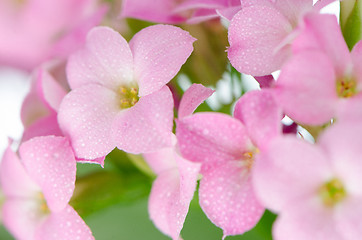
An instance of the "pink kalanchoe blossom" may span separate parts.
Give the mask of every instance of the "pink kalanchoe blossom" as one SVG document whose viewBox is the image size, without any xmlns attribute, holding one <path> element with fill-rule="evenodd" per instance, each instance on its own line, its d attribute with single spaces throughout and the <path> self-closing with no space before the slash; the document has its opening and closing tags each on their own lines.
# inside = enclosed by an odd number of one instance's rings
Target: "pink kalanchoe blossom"
<svg viewBox="0 0 362 240">
<path fill-rule="evenodd" d="M 90 230 L 84 222 L 72 207 L 68 203 L 73 193 L 75 185 L 76 163 L 73 152 L 67 139 L 63 137 L 48 136 L 34 138 L 22 144 L 19 150 L 21 160 L 9 147 L 6 151 L 1 162 L 0 173 L 1 186 L 6 200 L 2 208 L 2 215 L 3 223 L 12 234 L 18 239 L 41 240 L 57 239 L 61 240 L 66 239 L 94 239 Z"/>
<path fill-rule="evenodd" d="M 298 26 L 304 15 L 308 12 L 317 11 L 325 5 L 331 2 L 330 0 L 319 1 L 313 9 L 313 0 L 260 0 L 246 1 L 241 0 L 242 9 L 232 18 L 229 28 L 229 33 L 228 37 L 230 46 L 228 50 L 228 57 L 232 65 L 240 72 L 256 76 L 262 76 L 270 74 L 279 69 L 292 54 L 291 45 L 290 45 L 298 34 Z"/>
<path fill-rule="evenodd" d="M 362 179 L 361 175 L 362 167 L 361 157 L 362 127 L 360 121 L 353 124 L 342 124 L 338 123 L 328 129 L 321 135 L 317 144 L 313 145 L 295 137 L 285 137 L 277 138 L 270 143 L 269 150 L 262 153 L 263 161 L 257 161 L 253 170 L 255 186 L 259 197 L 265 206 L 279 214 L 273 229 L 273 235 L 276 240 L 286 240 L 293 239 L 298 240 L 311 239 L 322 240 L 326 239 L 341 240 L 350 240 L 359 239 L 362 234 L 362 228 L 359 220 L 362 213 Z"/>
<path fill-rule="evenodd" d="M 153 184 L 149 200 L 149 206 L 148 206 L 150 217 L 156 226 L 165 234 L 170 236 L 174 240 L 178 240 L 189 208 L 190 203 L 193 197 L 196 187 L 198 176 L 200 169 L 200 164 L 191 162 L 181 157 L 176 151 L 175 147 L 173 148 L 166 148 L 153 153 L 144 154 L 145 159 L 157 175 L 157 177 Z"/>
<path fill-rule="evenodd" d="M 357 104 L 362 101 L 362 42 L 357 43 L 351 54 L 344 40 L 339 26 L 336 17 L 332 15 L 308 14 L 304 19 L 304 27 L 301 33 L 293 44 L 294 55 L 285 65 L 282 70 L 275 87 L 275 96 L 286 114 L 296 121 L 303 124 L 316 125 L 324 124 L 334 118 L 339 118 L 349 103 Z"/>
<path fill-rule="evenodd" d="M 134 18 L 161 23 L 175 24 L 184 22 L 195 23 L 212 19 L 222 16 L 231 20 L 232 16 L 240 9 L 240 0 L 167 0 L 159 0 L 155 1 L 145 0 L 124 0 L 123 3 L 121 16 Z"/>
<path fill-rule="evenodd" d="M 194 163 L 182 158 L 179 154 L 175 145 L 177 140 L 174 138 L 174 147 L 162 149 L 156 152 L 144 154 L 145 159 L 151 168 L 157 175 L 157 179 L 154 181 L 149 200 L 149 211 L 150 217 L 156 226 L 164 233 L 172 237 L 174 240 L 178 240 L 189 208 L 190 201 L 192 200 L 201 166 L 199 163 Z M 184 94 L 180 103 L 179 114 L 179 118 L 182 118 L 193 113 L 197 106 L 210 96 L 214 91 L 199 84 L 193 84 Z"/>
<path fill-rule="evenodd" d="M 44 64 L 33 72 L 31 88 L 23 103 L 21 111 L 21 117 L 24 127 L 23 142 L 37 136 L 43 136 L 50 135 L 63 136 L 57 122 L 57 112 L 61 101 L 67 92 L 66 82 L 66 78 L 62 77 L 57 77 L 57 79 L 53 76 L 52 71 L 53 70 L 64 64 L 59 62 L 55 63 L 50 63 Z"/>
<path fill-rule="evenodd" d="M 59 1 L 37 0 L 16 1 L 0 0 L 0 32 L 1 36 L 0 43 L 0 65 L 7 65 L 24 69 L 30 71 L 45 61 L 55 57 L 60 58 L 64 58 L 81 46 L 84 42 L 86 34 L 90 28 L 100 23 L 106 11 L 105 7 L 97 6 L 97 1 L 93 0 L 65 0 Z"/>
<path fill-rule="evenodd" d="M 224 238 L 229 235 L 241 234 L 251 229 L 258 222 L 264 211 L 263 207 L 256 198 L 253 190 L 251 170 L 253 167 L 255 155 L 260 151 L 264 151 L 270 140 L 281 132 L 280 122 L 282 113 L 276 105 L 272 95 L 269 91 L 254 91 L 248 93 L 237 102 L 234 113 L 235 118 L 219 113 L 197 113 L 178 120 L 176 132 L 180 150 L 183 156 L 192 161 L 202 163 L 202 178 L 199 191 L 200 197 L 200 205 L 212 222 L 224 230 Z"/>
<path fill-rule="evenodd" d="M 22 142 L 38 136 L 46 136 L 50 135 L 57 136 L 64 136 L 64 135 L 59 126 L 57 119 L 58 110 L 61 102 L 64 97 L 69 90 L 69 87 L 65 75 L 64 62 L 54 61 L 56 62 L 49 62 L 43 65 L 34 71 L 32 81 L 31 89 L 23 103 L 21 111 L 21 115 L 24 127 L 24 132 L 22 138 Z M 88 163 L 95 163 L 104 166 L 104 157 L 93 159 L 86 159 L 76 158 L 77 162 Z"/>
<path fill-rule="evenodd" d="M 66 96 L 61 104 L 58 117 L 61 128 L 70 138 L 77 157 L 88 159 L 103 157 L 116 147 L 131 153 L 142 153 L 154 151 L 163 147 L 171 147 L 171 142 L 173 119 L 173 102 L 172 95 L 166 84 L 174 77 L 193 50 L 192 44 L 195 40 L 189 33 L 177 27 L 164 25 L 156 25 L 144 29 L 135 35 L 128 45 L 125 39 L 118 33 L 108 27 L 97 27 L 89 32 L 85 47 L 70 57 L 67 68 L 69 83 L 73 90 Z"/>
</svg>

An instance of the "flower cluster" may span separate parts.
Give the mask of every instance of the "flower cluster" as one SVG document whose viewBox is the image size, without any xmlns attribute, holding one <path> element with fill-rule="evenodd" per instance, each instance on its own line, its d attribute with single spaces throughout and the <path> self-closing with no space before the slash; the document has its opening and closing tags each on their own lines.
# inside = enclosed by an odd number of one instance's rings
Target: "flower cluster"
<svg viewBox="0 0 362 240">
<path fill-rule="evenodd" d="M 312 0 L 169 0 L 123 0 L 121 10 L 117 15 L 161 23 L 143 28 L 128 41 L 117 31 L 111 28 L 115 21 L 110 14 L 112 7 L 89 0 L 79 1 L 71 0 L 50 2 L 45 0 L 0 1 L 0 32 L 4 33 L 0 41 L 0 63 L 32 71 L 32 86 L 23 104 L 21 115 L 25 130 L 18 150 L 14 152 L 9 145 L 2 159 L 0 170 L 1 187 L 5 197 L 2 209 L 3 224 L 18 239 L 94 239 L 90 230 L 70 203 L 77 183 L 76 170 L 77 162 L 104 165 L 114 148 L 129 154 L 140 154 L 155 178 L 149 198 L 149 214 L 156 227 L 175 240 L 179 239 L 194 192 L 198 189 L 200 206 L 211 222 L 223 230 L 223 237 L 242 234 L 254 228 L 267 208 L 278 215 L 272 230 L 273 238 L 279 240 L 330 239 L 357 240 L 362 234 L 361 220 L 362 198 L 362 78 L 362 29 L 358 29 L 358 38 L 351 38 L 352 19 L 359 18 L 360 1 L 345 0 L 342 4 L 343 13 L 340 24 L 334 15 L 320 13 L 322 9 L 334 0 L 319 0 L 314 5 Z M 164 24 L 195 24 L 205 21 L 210 25 L 199 25 L 212 28 L 214 24 L 227 28 L 229 46 L 225 46 L 230 71 L 251 75 L 260 83 L 260 89 L 247 92 L 234 102 L 233 112 L 199 111 L 198 107 L 216 91 L 195 82 L 189 72 L 181 69 L 193 55 L 195 37 L 179 27 Z M 176 79 L 180 70 L 192 83 L 180 99 Z M 309 131 L 313 138 L 310 142 L 305 140 L 300 130 Z M 287 127 L 282 119 L 288 116 L 294 123 Z M 193 71 L 202 71 L 197 64 Z M 220 25 L 220 19 L 227 24 Z"/>
</svg>

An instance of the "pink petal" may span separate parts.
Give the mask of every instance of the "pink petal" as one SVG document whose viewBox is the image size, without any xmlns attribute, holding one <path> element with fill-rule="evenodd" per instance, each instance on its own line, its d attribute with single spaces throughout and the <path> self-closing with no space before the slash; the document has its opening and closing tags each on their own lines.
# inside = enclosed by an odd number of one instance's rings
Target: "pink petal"
<svg viewBox="0 0 362 240">
<path fill-rule="evenodd" d="M 252 145 L 247 135 L 246 130 L 241 122 L 227 115 L 218 113 L 199 113 L 177 121 L 177 126 L 176 133 L 179 145 L 180 151 L 185 158 L 196 162 L 207 163 L 242 159 L 244 152 L 248 151 Z"/>
<path fill-rule="evenodd" d="M 182 98 L 180 103 L 178 112 L 178 116 L 180 119 L 187 116 L 191 115 L 196 109 L 199 105 L 214 93 L 215 91 L 200 84 L 194 84 L 190 86 L 190 88 L 186 90 Z"/>
<path fill-rule="evenodd" d="M 307 50 L 307 49 L 312 50 L 324 51 L 325 54 L 327 54 L 336 70 L 336 74 L 340 76 L 344 75 L 346 67 L 351 63 L 351 61 L 348 48 L 342 35 L 340 27 L 337 21 L 336 16 L 324 14 L 310 13 L 304 19 L 304 26 L 300 35 L 295 40 L 293 43 L 293 51 L 296 52 Z"/>
<path fill-rule="evenodd" d="M 43 240 L 47 240 L 51 239 L 55 240 L 76 239 L 86 240 L 90 240 L 94 239 L 91 232 L 89 228 L 75 210 L 71 206 L 67 205 L 66 208 L 59 212 L 51 213 L 44 223 L 37 230 L 36 235 L 36 239 Z"/>
<path fill-rule="evenodd" d="M 37 136 L 46 136 L 50 135 L 59 136 L 63 136 L 63 134 L 59 127 L 56 114 L 51 114 L 50 116 L 44 117 L 39 119 L 27 128 L 25 130 L 23 134 L 22 140 L 23 142 Z"/>
<path fill-rule="evenodd" d="M 360 222 L 360 218 L 362 213 L 361 200 L 362 200 L 360 196 L 352 196 L 345 200 L 338 209 L 336 213 L 336 228 L 340 234 L 345 239 L 351 240 L 355 239 L 359 239 L 362 234 L 362 228 Z"/>
<path fill-rule="evenodd" d="M 41 191 L 39 187 L 29 176 L 27 172 L 26 172 L 17 155 L 8 147 L 5 152 L 2 159 L 1 164 L 0 172 L 1 188 L 3 192 L 6 197 L 19 197 L 28 198 L 34 195 L 34 193 Z"/>
<path fill-rule="evenodd" d="M 108 88 L 116 90 L 121 84 L 126 84 L 133 81 L 133 72 L 132 67 L 133 63 L 132 58 L 132 54 L 127 42 L 119 33 L 108 27 L 95 27 L 88 33 L 85 47 L 74 54 L 69 58 L 67 68 L 67 74 L 70 85 L 72 89 L 80 87 L 85 84 L 96 83 L 103 85 Z"/>
<path fill-rule="evenodd" d="M 65 89 L 46 71 L 44 70 L 42 71 L 41 72 L 41 79 L 42 93 L 44 97 L 44 99 L 50 107 L 56 111 L 58 111 L 60 104 L 66 93 Z"/>
<path fill-rule="evenodd" d="M 240 72 L 257 76 L 262 76 L 267 75 L 279 69 L 286 59 L 290 56 L 291 52 L 290 47 L 286 46 L 275 52 L 277 48 L 292 31 L 292 27 L 286 18 L 278 11 L 274 8 L 267 6 L 256 5 L 244 8 L 234 16 L 229 27 L 229 39 L 230 47 L 228 50 L 228 57 L 232 65 Z"/>
<path fill-rule="evenodd" d="M 218 15 L 219 15 L 223 18 L 229 21 L 231 21 L 234 16 L 241 10 L 241 7 L 239 6 L 234 6 L 236 7 L 231 7 L 219 9 L 216 11 Z"/>
<path fill-rule="evenodd" d="M 279 1 L 275 1 L 275 6 L 291 23 L 298 23 L 301 17 L 307 12 L 312 9 L 313 5 L 313 0 L 277 0 Z"/>
<path fill-rule="evenodd" d="M 105 156 L 103 157 L 92 159 L 88 159 L 76 158 L 76 161 L 80 163 L 87 163 L 94 164 L 98 164 L 103 168 L 104 168 L 104 164 Z"/>
<path fill-rule="evenodd" d="M 171 237 L 175 240 L 179 239 L 180 232 L 183 226 L 188 210 L 191 199 L 192 200 L 194 192 L 196 188 L 197 179 L 200 167 L 200 165 L 189 162 L 179 156 L 174 152 L 173 159 L 176 158 L 180 169 L 175 168 L 161 172 L 153 184 L 149 201 L 149 209 L 150 217 L 158 228 L 163 232 Z"/>
<path fill-rule="evenodd" d="M 165 148 L 155 152 L 143 154 L 145 160 L 152 170 L 157 174 L 161 174 L 162 172 L 176 168 L 177 166 L 174 155 L 174 149 L 172 148 Z"/>
<path fill-rule="evenodd" d="M 203 173 L 203 177 L 200 184 L 199 194 L 200 200 L 200 205 L 206 214 L 213 223 L 223 229 L 224 236 L 241 234 L 253 228 L 262 216 L 264 209 L 260 204 L 256 198 L 251 183 L 251 178 L 249 170 L 241 166 L 241 162 L 237 161 L 230 161 L 223 164 L 218 165 L 208 171 Z"/>
<path fill-rule="evenodd" d="M 281 124 L 282 114 L 281 110 L 278 106 L 271 91 L 263 90 L 261 91 L 252 91 L 247 93 L 241 97 L 235 105 L 234 116 L 242 122 L 243 122 L 248 131 L 250 137 L 257 147 L 261 147 L 268 142 L 274 137 L 281 133 Z"/>
<path fill-rule="evenodd" d="M 197 163 L 190 162 L 189 160 L 182 158 L 176 151 L 175 153 L 175 157 L 180 176 L 180 195 L 181 201 L 188 202 L 188 205 L 189 204 L 193 197 L 194 191 L 195 191 L 199 173 L 201 169 L 201 164 Z"/>
<path fill-rule="evenodd" d="M 180 232 L 182 228 L 184 220 L 188 211 L 189 204 L 180 201 L 180 186 L 179 179 L 180 177 L 177 169 L 172 169 L 174 170 L 165 171 L 160 174 L 154 182 L 152 188 L 150 195 L 148 208 L 151 219 L 154 223 L 163 233 L 168 235 L 177 240 Z"/>
<path fill-rule="evenodd" d="M 303 124 L 317 125 L 325 123 L 335 116 L 336 106 L 338 100 L 336 88 L 336 78 L 333 66 L 325 54 L 314 51 L 304 51 L 298 54 L 297 54 L 285 64 L 276 84 L 276 89 L 275 96 L 285 113 L 294 120 Z"/>
<path fill-rule="evenodd" d="M 136 0 L 122 0 L 122 10 L 121 17 L 127 17 L 140 19 L 150 21 L 162 23 L 175 24 L 183 22 L 186 19 L 182 16 L 174 13 L 173 10 L 176 1 L 170 0 L 158 0 L 154 1 Z"/>
<path fill-rule="evenodd" d="M 308 239 L 319 240 L 339 240 L 344 239 L 336 229 L 332 209 L 326 208 L 316 199 L 306 198 L 301 198 L 292 202 L 291 202 L 289 206 L 284 207 L 283 212 L 279 216 L 274 225 L 273 230 L 273 238 L 280 240 L 304 240 Z"/>
<path fill-rule="evenodd" d="M 53 211 L 58 211 L 64 208 L 70 199 L 73 193 L 75 187 L 76 163 L 72 150 L 67 139 L 63 137 L 46 136 L 48 137 L 36 137 L 26 142 L 21 145 L 19 151 L 25 168 L 34 181 L 41 187 L 48 206 Z"/>
<path fill-rule="evenodd" d="M 77 158 L 92 159 L 105 156 L 115 148 L 115 144 L 111 136 L 111 126 L 114 119 L 121 109 L 118 103 L 117 94 L 114 92 L 104 87 L 94 84 L 89 85 L 72 91 L 65 97 L 60 107 L 58 115 L 58 121 L 61 128 L 64 132 L 70 139 Z"/>
<path fill-rule="evenodd" d="M 325 152 L 332 165 L 336 175 L 345 185 L 346 189 L 349 194 L 362 195 L 361 183 L 362 181 L 362 165 L 361 161 L 362 151 L 361 145 L 362 139 L 362 127 L 360 122 L 337 122 L 330 127 L 318 138 L 318 144 Z"/>
<path fill-rule="evenodd" d="M 2 221 L 4 225 L 7 229 L 16 239 L 23 240 L 35 240 L 35 230 L 39 227 L 46 217 L 46 214 L 42 213 L 39 207 L 39 203 L 33 199 L 29 199 L 13 198 L 6 201 L 2 206 Z M 36 191 L 33 196 L 36 197 Z"/>
<path fill-rule="evenodd" d="M 273 140 L 269 145 L 269 149 L 258 155 L 253 168 L 253 182 L 257 196 L 262 203 L 268 208 L 274 211 L 281 211 L 286 204 L 303 196 L 315 194 L 315 190 L 319 188 L 321 183 L 325 182 L 333 176 L 333 173 L 326 157 L 322 151 L 317 147 L 293 136 L 287 137 L 280 137 Z"/>
<path fill-rule="evenodd" d="M 139 95 L 144 96 L 152 93 L 160 89 L 176 75 L 193 50 L 193 42 L 196 40 L 187 32 L 177 27 L 165 25 L 156 25 L 145 28 L 136 34 L 129 43 L 134 57 L 135 78 L 139 85 Z"/>
<path fill-rule="evenodd" d="M 173 101 L 172 94 L 168 87 L 164 86 L 161 90 L 147 96 L 141 97 L 138 103 L 134 106 L 119 113 L 111 126 L 112 136 L 118 148 L 127 152 L 137 154 L 155 151 L 162 148 L 171 146 L 171 141 L 173 121 Z"/>
</svg>

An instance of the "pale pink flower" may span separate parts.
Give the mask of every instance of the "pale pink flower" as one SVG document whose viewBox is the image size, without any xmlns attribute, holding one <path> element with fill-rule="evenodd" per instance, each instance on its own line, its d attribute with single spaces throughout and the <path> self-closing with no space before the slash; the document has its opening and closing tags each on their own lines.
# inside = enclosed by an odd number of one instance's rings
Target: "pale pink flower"
<svg viewBox="0 0 362 240">
<path fill-rule="evenodd" d="M 294 55 L 283 67 L 275 88 L 275 96 L 286 114 L 296 121 L 303 124 L 316 125 L 323 124 L 329 121 L 333 118 L 339 118 L 343 113 L 349 104 L 359 105 L 362 100 L 362 42 L 358 42 L 350 54 L 338 24 L 336 17 L 332 15 L 308 14 L 304 19 L 304 27 L 301 33 L 293 44 Z"/>
<path fill-rule="evenodd" d="M 281 112 L 275 103 L 272 94 L 268 91 L 254 91 L 248 93 L 238 101 L 234 111 L 235 118 L 219 113 L 198 113 L 186 116 L 178 120 L 176 133 L 180 150 L 183 156 L 191 161 L 203 163 L 201 171 L 203 177 L 200 183 L 199 195 L 201 207 L 212 222 L 223 229 L 224 236 L 240 234 L 253 228 L 263 214 L 264 209 L 255 196 L 252 184 L 251 170 L 253 166 L 255 156 L 267 146 L 270 139 L 281 132 L 280 122 L 281 118 Z"/>
<path fill-rule="evenodd" d="M 38 240 L 42 239 L 46 240 L 53 239 L 94 239 L 90 230 L 73 208 L 68 203 L 74 191 L 76 175 L 76 163 L 73 152 L 69 144 L 68 140 L 63 137 L 47 136 L 49 137 L 38 137 L 23 143 L 20 147 L 19 151 L 21 159 L 8 147 L 2 159 L 0 171 L 1 186 L 6 199 L 2 207 L 2 216 L 3 222 L 6 227 L 17 239 Z"/>
<path fill-rule="evenodd" d="M 298 26 L 304 15 L 308 12 L 318 11 L 332 0 L 324 0 L 317 3 L 313 9 L 313 0 L 260 0 L 246 1 L 241 0 L 242 9 L 232 18 L 229 28 L 229 35 L 228 37 L 230 46 L 228 50 L 228 57 L 232 65 L 240 72 L 256 76 L 262 76 L 270 74 L 279 69 L 292 54 L 291 45 L 294 39 L 298 34 Z"/>
<path fill-rule="evenodd" d="M 337 240 L 352 240 L 359 239 L 362 234 L 362 228 L 359 223 L 362 212 L 362 177 L 361 173 L 362 169 L 361 156 L 362 128 L 360 121 L 353 124 L 336 124 L 325 131 L 320 137 L 317 144 L 313 145 L 295 137 L 278 137 L 269 144 L 269 149 L 261 154 L 263 161 L 256 161 L 253 171 L 254 177 L 254 184 L 258 197 L 266 207 L 279 214 L 273 229 L 273 235 L 276 240 L 287 240 L 291 239 L 300 240 L 311 239 L 322 240 L 326 239 Z"/>
<path fill-rule="evenodd" d="M 86 34 L 90 28 L 100 23 L 105 13 L 106 7 L 97 6 L 97 1 L 93 0 L 64 0 L 58 1 L 38 0 L 12 1 L 2 0 L 0 3 L 0 33 L 2 37 L 0 39 L 0 65 L 7 65 L 22 68 L 30 71 L 45 61 L 55 57 L 60 58 L 64 58 L 81 46 L 84 42 Z"/>
<path fill-rule="evenodd" d="M 185 31 L 177 27 L 164 25 L 156 25 L 144 29 L 135 35 L 128 45 L 125 39 L 118 33 L 108 27 L 97 27 L 89 32 L 85 47 L 70 57 L 67 68 L 67 74 L 72 91 L 65 97 L 61 104 L 58 116 L 59 123 L 63 131 L 70 138 L 77 157 L 89 159 L 105 156 L 117 146 L 120 149 L 132 153 L 144 153 L 171 146 L 171 141 L 173 121 L 173 101 L 171 92 L 166 85 L 177 73 L 192 51 L 194 39 Z"/>
<path fill-rule="evenodd" d="M 200 169 L 200 164 L 191 162 L 181 157 L 175 148 L 166 148 L 153 153 L 144 154 L 145 159 L 157 175 L 157 177 L 153 184 L 149 199 L 149 204 L 148 208 L 151 219 L 158 228 L 165 234 L 171 237 L 175 240 L 178 240 L 195 190 Z"/>
</svg>

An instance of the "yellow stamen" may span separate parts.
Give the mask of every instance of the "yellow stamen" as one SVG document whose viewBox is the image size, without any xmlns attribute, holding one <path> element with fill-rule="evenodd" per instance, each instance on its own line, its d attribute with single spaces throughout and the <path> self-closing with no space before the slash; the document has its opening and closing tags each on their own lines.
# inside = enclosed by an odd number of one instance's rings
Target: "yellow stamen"
<svg viewBox="0 0 362 240">
<path fill-rule="evenodd" d="M 343 200 L 346 196 L 346 192 L 342 182 L 338 179 L 335 178 L 322 185 L 319 191 L 320 196 L 324 204 L 329 207 L 332 207 Z"/>
</svg>

